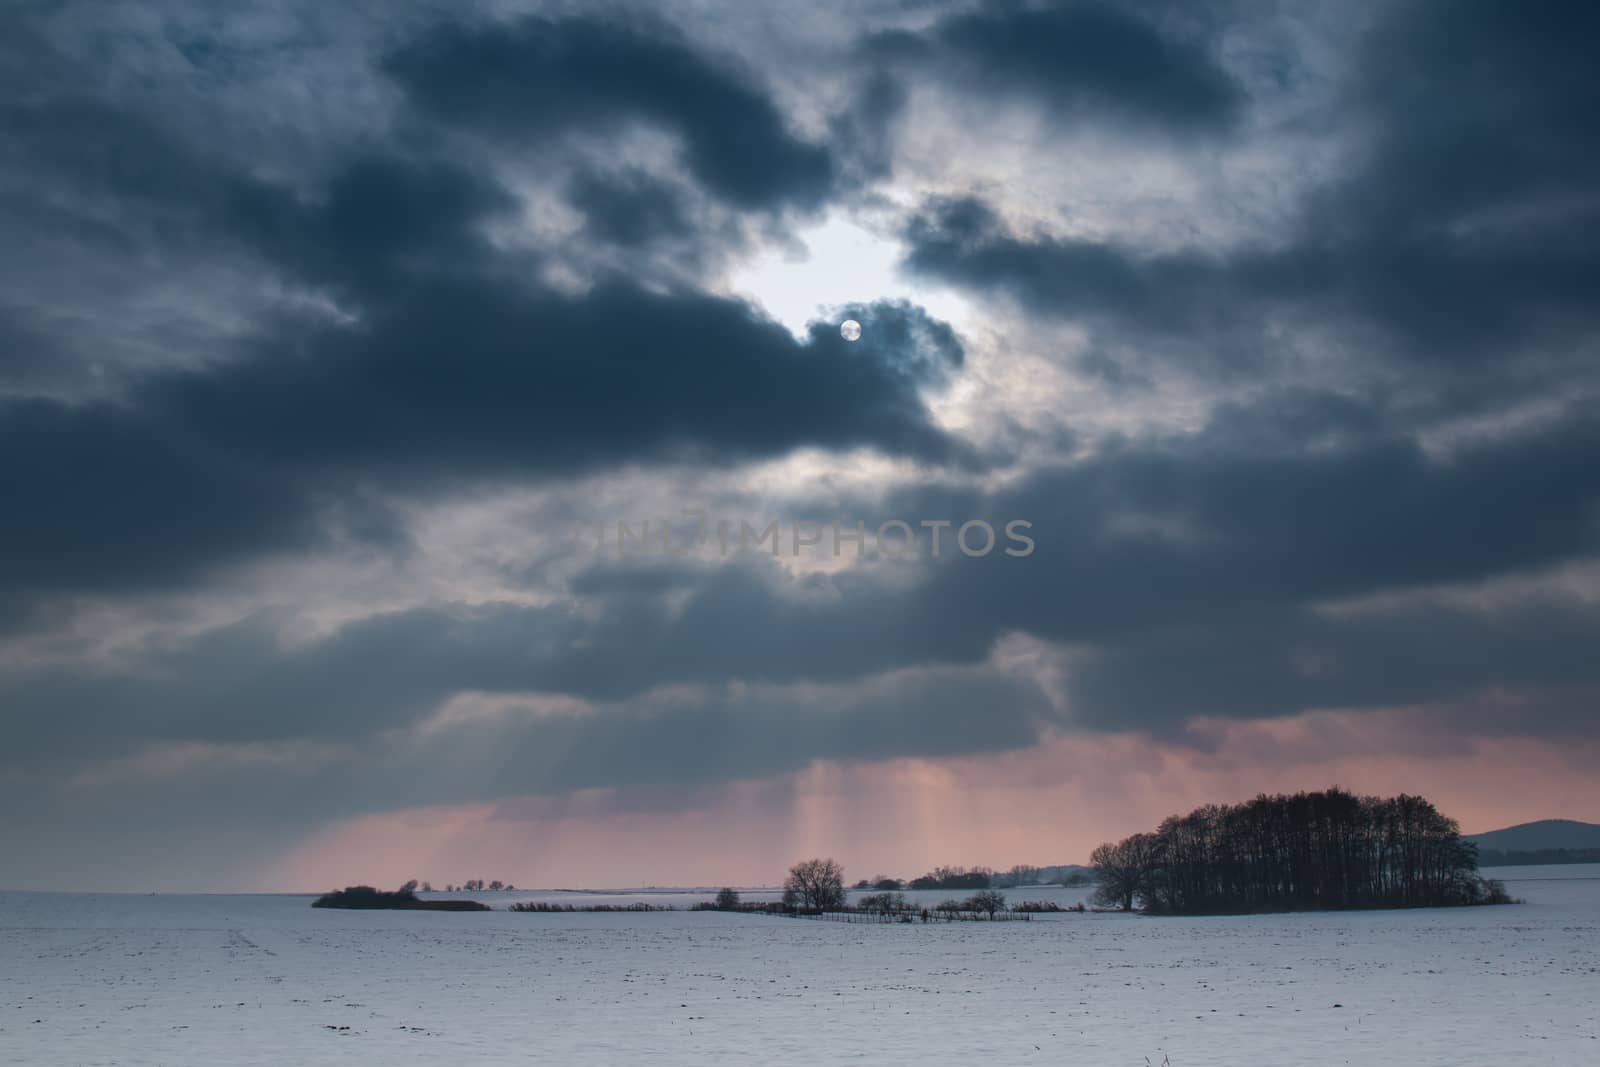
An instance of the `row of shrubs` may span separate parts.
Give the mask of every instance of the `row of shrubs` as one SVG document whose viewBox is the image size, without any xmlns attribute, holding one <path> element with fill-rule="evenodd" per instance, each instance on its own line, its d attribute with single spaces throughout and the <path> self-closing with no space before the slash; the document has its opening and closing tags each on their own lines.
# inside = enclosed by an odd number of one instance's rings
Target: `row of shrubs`
<svg viewBox="0 0 1600 1067">
<path fill-rule="evenodd" d="M 844 903 L 842 893 L 837 902 L 826 907 L 805 906 L 790 899 L 782 901 L 744 902 L 735 889 L 723 888 L 714 900 L 694 902 L 688 910 L 790 915 L 838 914 L 909 920 L 985 915 L 992 919 L 1005 912 L 1021 914 L 1085 910 L 1081 903 L 1067 908 L 1050 901 L 1024 901 L 1008 907 L 1005 895 L 995 890 L 983 890 L 961 900 L 951 899 L 929 908 L 908 901 L 903 893 L 887 891 L 862 895 L 854 904 Z M 316 907 L 425 909 L 430 910 L 489 910 L 487 905 L 471 900 L 424 901 L 417 898 L 410 884 L 392 893 L 361 885 L 325 895 L 312 904 Z M 600 903 L 586 904 L 531 901 L 509 904 L 509 911 L 525 913 L 621 913 L 679 910 L 673 905 L 638 902 L 625 904 Z"/>
<path fill-rule="evenodd" d="M 724 888 L 713 901 L 701 901 L 692 905 L 690 910 L 772 914 L 816 914 L 822 911 L 896 917 L 921 915 L 982 914 L 992 917 L 1005 912 L 1024 914 L 1058 912 L 1085 912 L 1083 903 L 1065 907 L 1052 901 L 1024 901 L 1008 906 L 1005 895 L 995 890 L 983 890 L 964 899 L 950 899 L 928 908 L 907 900 L 903 893 L 887 891 L 862 895 L 854 903 L 826 909 L 806 908 L 782 902 L 743 902 L 735 890 Z"/>
<path fill-rule="evenodd" d="M 615 904 L 593 904 L 583 905 L 543 902 L 522 902 L 511 904 L 507 910 L 515 912 L 544 913 L 566 913 L 651 912 L 676 910 L 673 906 L 647 903 Z"/>
</svg>

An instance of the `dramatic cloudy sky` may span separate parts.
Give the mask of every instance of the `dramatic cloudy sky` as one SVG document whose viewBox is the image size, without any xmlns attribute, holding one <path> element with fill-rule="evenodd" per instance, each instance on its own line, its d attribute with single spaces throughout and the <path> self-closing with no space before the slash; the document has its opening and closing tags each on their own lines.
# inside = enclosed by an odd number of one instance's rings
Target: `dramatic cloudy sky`
<svg viewBox="0 0 1600 1067">
<path fill-rule="evenodd" d="M 21 3 L 0 12 L 0 879 L 10 888 L 322 888 L 355 880 L 502 878 L 528 885 L 767 883 L 803 854 L 836 854 L 853 876 L 957 863 L 1061 862 L 1193 804 L 1308 786 L 1426 793 L 1473 831 L 1549 815 L 1600 820 L 1600 118 L 1600 9 L 1585 3 L 1015 2 L 412 4 Z M 930 552 L 900 557 L 854 546 L 618 551 L 615 526 L 687 515 L 755 525 L 1030 521 L 1033 554 Z"/>
</svg>

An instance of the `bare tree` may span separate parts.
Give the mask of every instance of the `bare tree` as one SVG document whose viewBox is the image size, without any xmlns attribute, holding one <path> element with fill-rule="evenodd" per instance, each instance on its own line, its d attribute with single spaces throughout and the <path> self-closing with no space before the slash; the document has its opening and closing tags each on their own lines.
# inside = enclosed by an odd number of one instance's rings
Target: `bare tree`
<svg viewBox="0 0 1600 1067">
<path fill-rule="evenodd" d="M 1107 906 L 1118 906 L 1125 910 L 1132 910 L 1136 899 L 1144 896 L 1149 892 L 1161 850 L 1161 839 L 1155 834 L 1143 833 L 1134 835 L 1121 842 L 1102 844 L 1091 854 L 1091 864 L 1096 870 L 1098 885 L 1095 894 L 1096 903 Z"/>
<path fill-rule="evenodd" d="M 795 864 L 790 870 L 784 884 L 784 902 L 789 906 L 808 911 L 821 911 L 838 910 L 845 905 L 845 896 L 842 867 L 831 859 L 811 859 Z"/>
<path fill-rule="evenodd" d="M 739 910 L 740 905 L 740 897 L 737 891 L 728 887 L 724 887 L 717 894 L 715 898 L 715 906 L 716 910 L 733 911 Z"/>
<path fill-rule="evenodd" d="M 1004 909 L 1006 902 L 1004 894 L 996 890 L 986 889 L 975 894 L 967 900 L 967 904 L 971 910 L 985 912 L 992 921 L 997 911 Z"/>
</svg>

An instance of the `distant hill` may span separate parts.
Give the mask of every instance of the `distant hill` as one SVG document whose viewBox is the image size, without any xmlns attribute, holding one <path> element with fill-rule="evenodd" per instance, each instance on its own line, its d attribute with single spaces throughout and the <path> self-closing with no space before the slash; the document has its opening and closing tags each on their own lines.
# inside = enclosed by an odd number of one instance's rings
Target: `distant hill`
<svg viewBox="0 0 1600 1067">
<path fill-rule="evenodd" d="M 991 880 L 991 885 L 996 888 L 1014 888 L 1024 885 L 1076 885 L 1094 881 L 1095 872 L 1093 868 L 1075 864 L 1064 864 L 1039 867 L 1036 875 L 1023 881 L 1019 881 L 1008 872 L 997 872 Z"/>
<path fill-rule="evenodd" d="M 1480 866 L 1493 866 L 1600 862 L 1600 825 L 1571 820 L 1554 819 L 1532 822 L 1475 835 L 1465 835 L 1465 840 L 1478 844 Z"/>
<path fill-rule="evenodd" d="M 1465 839 L 1479 845 L 1480 849 L 1492 849 L 1502 851 L 1522 851 L 1568 849 L 1600 849 L 1600 825 L 1565 819 L 1551 819 L 1526 823 L 1475 835 L 1465 835 Z"/>
</svg>

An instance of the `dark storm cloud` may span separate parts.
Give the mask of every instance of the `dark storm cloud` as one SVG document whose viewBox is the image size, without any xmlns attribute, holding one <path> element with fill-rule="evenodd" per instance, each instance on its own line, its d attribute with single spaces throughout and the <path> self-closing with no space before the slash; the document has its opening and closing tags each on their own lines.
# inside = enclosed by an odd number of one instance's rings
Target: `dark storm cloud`
<svg viewBox="0 0 1600 1067">
<path fill-rule="evenodd" d="M 321 538 L 303 489 L 278 472 L 202 447 L 186 430 L 121 406 L 86 408 L 46 400 L 0 399 L 0 505 L 6 517 L 0 525 L 0 604 L 11 594 L 23 595 L 55 589 L 111 591 L 158 588 L 190 580 L 221 563 L 242 561 L 260 553 L 310 547 Z"/>
<path fill-rule="evenodd" d="M 1046 315 L 1107 321 L 1125 328 L 1183 334 L 1224 318 L 1249 313 L 1229 302 L 1238 287 L 1249 293 L 1248 280 L 1241 287 L 1232 276 L 1231 264 L 1197 253 L 1145 256 L 1097 241 L 1013 236 L 990 206 L 975 197 L 936 200 L 909 221 L 906 232 L 909 249 L 906 266 L 915 273 L 972 288 L 998 290 L 1010 294 L 1031 311 Z M 1263 269 L 1260 280 L 1276 284 L 1280 276 Z"/>
<path fill-rule="evenodd" d="M 577 131 L 614 135 L 631 122 L 649 122 L 681 137 L 686 166 L 705 187 L 741 207 L 816 206 L 827 196 L 836 172 L 828 150 L 798 139 L 768 95 L 747 74 L 690 46 L 675 28 L 650 18 L 617 16 L 550 19 L 535 17 L 471 26 L 450 23 L 390 54 L 385 64 L 419 110 L 450 124 L 512 142 Z"/>
<path fill-rule="evenodd" d="M 1438 627 L 1421 619 L 1317 623 L 1313 605 L 1537 572 L 1594 556 L 1600 544 L 1600 425 L 1584 418 L 1477 445 L 1434 460 L 1407 437 L 1372 435 L 1370 415 L 1340 397 L 1273 397 L 1258 410 L 1225 408 L 1203 434 L 1127 442 L 1080 463 L 1041 470 L 1014 486 L 991 494 L 930 489 L 834 502 L 845 515 L 1032 521 L 1036 550 L 1028 558 L 961 558 L 946 545 L 946 558 L 909 581 L 901 569 L 858 569 L 776 585 L 747 569 L 694 570 L 590 575 L 575 589 L 609 608 L 592 633 L 544 676 L 565 689 L 614 696 L 649 683 L 735 676 L 783 681 L 853 677 L 899 666 L 981 661 L 1004 634 L 1019 631 L 1102 653 L 1161 687 L 1161 654 L 1135 655 L 1144 640 L 1174 633 L 1206 634 L 1214 671 L 1261 672 L 1263 619 L 1280 626 L 1280 644 L 1330 634 L 1358 645 L 1367 626 L 1401 659 L 1408 657 L 1397 634 L 1411 625 L 1430 652 L 1413 657 L 1413 683 L 1375 665 L 1339 692 L 1362 705 L 1406 698 L 1412 685 L 1445 689 L 1502 677 L 1529 680 L 1548 670 L 1535 638 L 1494 646 L 1493 633 L 1538 618 L 1534 608 L 1473 623 L 1469 615 L 1440 609 Z M 1228 698 L 1198 697 L 1173 680 L 1163 701 L 1120 700 L 1090 672 L 1081 721 L 1108 727 L 1175 724 L 1199 707 L 1225 715 Z M 1270 693 L 1276 714 L 1304 710 L 1327 696 L 1307 684 L 1293 697 Z M 1589 677 L 1581 641 L 1553 641 L 1549 657 Z M 1592 611 L 1574 606 L 1552 615 L 1572 637 L 1594 621 Z M 1457 630 L 1477 634 L 1452 662 L 1440 634 Z"/>
<path fill-rule="evenodd" d="M 811 694 L 761 690 L 733 695 L 723 692 L 676 707 L 641 701 L 621 712 L 532 724 L 508 731 L 508 758 L 499 763 L 495 793 L 560 791 L 631 783 L 686 785 L 726 781 L 731 776 L 764 776 L 800 769 L 817 760 L 872 760 L 959 755 L 1024 747 L 1037 739 L 1041 726 L 1055 718 L 1049 702 L 1032 681 L 995 674 L 946 672 L 887 679 L 852 689 Z M 537 752 L 562 754 L 535 762 Z"/>
<path fill-rule="evenodd" d="M 162 220 L 133 213 L 139 209 L 169 209 L 208 195 L 211 175 L 162 128 L 117 106 L 81 95 L 65 93 L 46 96 L 20 96 L 4 103 L 5 138 L 0 141 L 0 162 L 27 172 L 32 187 L 7 189 L 8 198 L 31 196 L 42 204 L 69 191 L 115 196 L 121 211 L 104 211 L 108 227 L 124 222 L 152 226 Z M 135 236 L 130 225 L 126 235 Z"/>
<path fill-rule="evenodd" d="M 791 770 L 813 761 L 988 751 L 1030 745 L 1058 714 L 1027 674 L 991 663 L 998 642 L 1019 632 L 1050 643 L 1076 726 L 1181 734 L 1192 716 L 1262 717 L 1326 707 L 1449 706 L 1454 730 L 1571 736 L 1593 726 L 1595 609 L 1575 596 L 1485 591 L 1469 609 L 1434 589 L 1544 573 L 1600 552 L 1600 429 L 1565 400 L 1594 386 L 1598 148 L 1590 7 L 1419 4 L 1384 8 L 1328 120 L 1347 134 L 1337 176 L 1302 195 L 1289 224 L 1247 246 L 1176 251 L 1111 226 L 1103 239 L 1013 228 L 1003 195 L 932 200 L 906 227 L 913 273 L 1013 300 L 1024 312 L 971 376 L 955 332 L 906 303 L 855 304 L 866 335 L 853 346 L 819 323 L 801 340 L 745 303 L 694 287 L 716 255 L 843 201 L 883 192 L 909 93 L 944 85 L 979 109 L 1021 98 L 1056 120 L 1147 138 L 1179 168 L 1196 149 L 1290 152 L 1221 59 L 1219 28 L 1248 7 L 988 4 L 840 52 L 826 146 L 797 132 L 760 75 L 648 17 L 450 20 L 337 58 L 392 109 L 302 160 L 208 140 L 190 92 L 106 96 L 31 29 L 0 43 L 0 262 L 9 286 L 0 328 L 0 633 L 70 632 L 75 605 L 131 591 L 202 591 L 231 613 L 228 566 L 404 535 L 374 499 L 447 507 L 450 493 L 675 466 L 686 481 L 814 446 L 922 461 L 875 488 L 748 489 L 740 499 L 826 517 L 1031 520 L 1035 554 L 896 565 L 874 561 L 796 578 L 769 561 L 593 565 L 564 587 L 559 567 L 525 584 L 553 601 L 448 603 L 422 585 L 355 595 L 415 605 L 290 643 L 298 619 L 261 614 L 187 638 L 115 636 L 115 655 L 17 640 L 0 666 L 0 788 L 187 741 L 358 751 L 327 768 L 192 769 L 121 794 L 130 820 L 198 808 L 248 784 L 228 817 L 271 797 L 293 818 L 591 786 L 714 782 Z M 1250 400 L 1213 405 L 1202 429 L 1071 438 L 1073 460 L 1011 472 L 1003 484 L 954 491 L 938 481 L 978 474 L 971 450 L 929 414 L 928 392 L 1012 376 L 1015 345 L 1045 319 L 1088 324 L 1096 357 L 1128 384 L 1180 366 L 1203 404 L 1219 377 L 1253 386 Z M 151 278 L 201 281 L 223 267 L 315 307 L 238 310 L 196 291 L 175 302 L 206 326 L 154 331 L 154 363 L 123 364 L 131 332 L 102 298 Z M 584 707 L 418 726 L 460 694 L 576 698 Z M 1343 391 L 1296 386 L 1275 346 L 1310 336 Z M 610 157 L 599 147 L 639 126 L 668 135 L 682 166 Z M 1518 415 L 1423 449 L 1429 418 L 1464 410 Z M 547 205 L 557 198 L 583 221 L 565 245 L 526 221 Z M 245 126 L 278 121 L 267 98 L 227 115 Z M 139 68 L 104 80 L 136 88 L 162 75 Z M 1515 721 L 1493 711 L 1496 691 L 1516 696 Z"/>
<path fill-rule="evenodd" d="M 391 809 L 398 800 L 411 805 L 470 803 L 516 796 L 557 795 L 579 789 L 659 787 L 682 790 L 802 770 L 816 760 L 868 761 L 889 758 L 931 758 L 1008 750 L 1030 745 L 1056 712 L 1032 681 L 989 672 L 945 670 L 882 678 L 852 689 L 729 688 L 551 713 L 513 707 L 501 715 L 446 724 L 422 735 L 366 740 L 359 752 L 303 750 L 280 762 L 260 753 L 234 761 L 220 754 L 184 767 L 181 774 L 151 775 L 131 767 L 60 790 L 49 761 L 11 767 L 0 778 L 0 803 L 50 811 L 55 817 L 136 832 L 154 822 L 201 832 L 221 818 L 239 830 L 314 824 Z M 120 803 L 95 813 L 79 810 L 86 799 L 116 796 Z"/>
<path fill-rule="evenodd" d="M 838 159 L 847 183 L 853 181 L 862 185 L 887 178 L 892 174 L 895 138 L 907 101 L 907 93 L 902 81 L 882 70 L 862 75 L 848 108 L 832 119 L 831 127 L 833 144 L 839 149 Z"/>
<path fill-rule="evenodd" d="M 573 648 L 604 637 L 568 609 L 462 605 L 422 609 L 360 620 L 319 641 L 284 646 L 264 619 L 221 628 L 195 641 L 146 650 L 137 670 L 45 667 L 8 674 L 0 683 L 8 745 L 0 769 L 16 775 L 131 755 L 152 744 L 202 742 L 220 745 L 298 741 L 375 749 L 387 759 L 362 771 L 379 790 L 361 803 L 385 806 L 397 790 L 414 790 L 418 775 L 438 783 L 426 802 L 448 802 L 496 795 L 647 783 L 708 783 L 793 770 L 817 759 L 875 759 L 1001 750 L 1030 744 L 1055 711 L 1034 682 L 982 669 L 891 673 L 844 688 L 771 684 L 770 679 L 795 673 L 770 656 L 731 673 L 701 654 L 694 667 L 710 684 L 690 692 L 615 686 L 591 660 L 573 661 Z M 583 708 L 466 719 L 418 735 L 403 733 L 461 692 L 501 695 L 558 694 L 580 688 L 595 701 Z M 460 759 L 463 749 L 473 753 L 471 773 L 428 776 L 427 768 Z M 725 627 L 699 633 L 701 647 L 716 645 L 736 633 Z M 764 608 L 778 607 L 789 594 L 771 588 Z M 786 621 L 767 631 L 776 646 L 779 625 L 797 637 L 802 629 Z M 666 627 L 678 634 L 703 619 Z"/>
<path fill-rule="evenodd" d="M 1308 327 L 1366 325 L 1380 329 L 1402 361 L 1421 366 L 1501 362 L 1509 347 L 1569 340 L 1594 330 L 1593 308 L 1600 297 L 1600 253 L 1575 230 L 1535 225 L 1504 234 L 1462 240 L 1443 234 L 1406 235 L 1372 229 L 1351 236 L 1310 231 L 1289 248 L 1220 254 L 1205 252 L 1148 253 L 1101 241 L 1012 234 L 987 205 L 971 197 L 934 203 L 909 223 L 907 268 L 925 277 L 1008 295 L 1039 316 L 1094 323 L 1109 335 L 1127 338 L 1195 339 L 1230 350 L 1229 336 L 1290 316 Z M 1247 350 L 1258 354 L 1267 339 Z"/>
<path fill-rule="evenodd" d="M 455 163 L 393 151 L 356 156 L 339 169 L 317 199 L 307 204 L 291 190 L 232 175 L 220 177 L 214 221 L 220 232 L 310 282 L 337 287 L 365 305 L 382 305 L 411 298 L 418 279 L 483 271 L 497 256 L 482 234 L 481 226 L 511 214 L 517 202 L 494 181 Z"/>
<path fill-rule="evenodd" d="M 981 98 L 1023 97 L 1039 103 L 1056 121 L 1132 125 L 1174 131 L 1217 129 L 1227 125 L 1243 107 L 1244 92 L 1216 60 L 1208 43 L 1188 20 L 1154 17 L 1133 6 L 1070 1 L 1035 7 L 1017 3 L 988 3 L 977 11 L 946 16 L 926 31 L 887 31 L 870 37 L 867 52 L 892 68 L 906 67 L 939 84 L 953 84 Z"/>
<path fill-rule="evenodd" d="M 1376 330 L 1388 355 L 1428 376 L 1430 387 L 1481 404 L 1582 372 L 1571 347 L 1594 337 L 1600 303 L 1600 252 L 1586 235 L 1600 220 L 1600 133 L 1592 106 L 1600 81 L 1581 41 L 1593 38 L 1594 11 L 1583 5 L 1486 5 L 1397 5 L 1366 47 L 1348 103 L 1371 148 L 1354 154 L 1356 169 L 1306 196 L 1289 233 L 1269 244 L 1222 251 L 1153 252 L 1127 242 L 1015 233 L 982 201 L 966 196 L 933 203 L 908 224 L 908 268 L 923 276 L 1010 296 L 1037 315 L 1095 324 L 1105 339 L 1126 342 L 1191 340 L 1176 350 L 1212 373 L 1229 358 L 1270 369 L 1284 324 L 1307 330 Z"/>
<path fill-rule="evenodd" d="M 206 632 L 193 640 L 142 649 L 139 670 L 40 667 L 12 673 L 3 681 L 6 727 L 15 760 L 61 759 L 89 750 L 115 755 L 142 741 L 194 739 L 222 743 L 299 738 L 347 740 L 413 724 L 451 694 L 464 690 L 515 691 L 539 687 L 539 666 L 578 633 L 567 610 L 492 606 L 474 609 L 442 605 L 360 619 L 322 640 L 290 646 L 283 643 L 267 619 L 249 619 Z"/>
<path fill-rule="evenodd" d="M 0 494 L 19 505 L 17 518 L 0 527 L 0 587 L 102 589 L 136 582 L 147 587 L 252 551 L 306 544 L 320 500 L 366 482 L 434 492 L 491 480 L 519 482 L 565 476 L 625 461 L 690 460 L 719 464 L 779 454 L 802 445 L 842 448 L 869 446 L 932 459 L 956 458 L 962 451 L 931 426 L 919 391 L 961 358 L 949 331 L 912 307 L 886 304 L 860 312 L 874 325 L 875 341 L 850 347 L 830 327 L 818 326 L 804 344 L 739 301 L 693 293 L 661 296 L 618 281 L 576 299 L 487 280 L 434 280 L 391 287 L 363 327 L 315 330 L 287 350 L 282 335 L 258 354 L 217 368 L 147 374 L 121 403 L 74 405 L 40 399 L 0 405 Z"/>
<path fill-rule="evenodd" d="M 640 171 L 612 174 L 586 169 L 575 174 L 568 187 L 568 197 L 571 204 L 585 215 L 589 234 L 601 240 L 627 247 L 652 245 L 667 239 L 688 240 L 695 232 L 687 216 L 682 193 L 671 185 Z"/>
<path fill-rule="evenodd" d="M 1495 218 L 1491 212 L 1542 204 L 1556 211 L 1594 212 L 1600 169 L 1600 118 L 1591 104 L 1600 88 L 1591 46 L 1600 30 L 1600 10 L 1578 0 L 1534 4 L 1489 0 L 1461 5 L 1442 0 L 1396 5 L 1373 31 L 1353 77 L 1349 103 L 1376 122 L 1371 166 L 1341 193 L 1340 210 L 1367 212 L 1375 229 L 1397 228 L 1405 232 L 1436 231 L 1469 219 L 1492 235 L 1499 225 L 1547 224 L 1556 220 Z"/>
<path fill-rule="evenodd" d="M 456 692 L 555 693 L 606 702 L 637 700 L 662 685 L 850 683 L 897 670 L 980 664 L 1006 633 L 1023 632 L 1066 644 L 1089 657 L 1067 677 L 1076 723 L 1101 728 L 1175 729 L 1187 716 L 1288 714 L 1326 705 L 1381 706 L 1459 695 L 1490 684 L 1600 684 L 1584 635 L 1598 622 L 1591 606 L 1549 595 L 1478 610 L 1422 603 L 1330 617 L 1313 605 L 1545 570 L 1600 550 L 1600 427 L 1589 420 L 1485 444 L 1440 463 L 1401 440 L 1294 448 L 1279 429 L 1234 411 L 1204 435 L 1127 445 L 990 495 L 927 490 L 877 502 L 887 516 L 1029 518 L 1037 548 L 1028 558 L 946 556 L 920 571 L 909 564 L 795 578 L 756 555 L 731 564 L 601 562 L 569 590 L 587 610 L 506 605 L 412 611 L 355 622 L 322 641 L 281 649 L 265 625 L 236 626 L 142 657 L 138 673 L 51 669 L 10 675 L 0 691 L 16 756 L 93 742 L 111 753 L 152 738 L 219 741 L 364 736 L 415 723 Z M 1325 428 L 1360 425 L 1337 405 L 1306 403 Z M 1548 723 L 1588 721 L 1585 703 L 1547 711 Z M 1338 664 L 1325 670 L 1302 667 L 1307 657 Z"/>
<path fill-rule="evenodd" d="M 355 487 L 373 484 L 429 493 L 490 481 L 538 481 L 630 462 L 695 461 L 722 466 L 804 447 L 871 447 L 939 462 L 965 453 L 932 423 L 922 395 L 960 366 L 962 351 L 952 332 L 917 308 L 889 302 L 859 309 L 872 334 L 855 347 L 820 326 L 802 341 L 740 300 L 608 274 L 577 295 L 540 286 L 541 253 L 501 251 L 485 238 L 485 227 L 512 216 L 519 202 L 485 171 L 457 163 L 428 135 L 353 153 L 311 189 L 264 180 L 197 151 L 111 104 L 47 96 L 16 103 L 3 161 L 41 183 L 37 197 L 68 204 L 108 254 L 181 256 L 203 246 L 334 297 L 351 322 L 279 316 L 184 367 L 106 367 L 114 399 L 7 401 L 0 411 L 0 489 L 26 511 L 0 530 L 0 594 L 159 588 L 257 554 L 327 544 L 329 506 L 367 510 Z M 582 173 L 571 189 L 594 229 L 621 243 L 641 243 L 686 227 L 665 187 L 645 176 Z M 22 308 L 6 315 L 0 371 L 13 384 L 39 379 L 43 360 L 64 345 Z M 700 70 L 674 42 L 669 67 Z"/>
<path fill-rule="evenodd" d="M 1270 718 L 1308 710 L 1422 706 L 1450 709 L 1444 726 L 1454 734 L 1588 737 L 1600 722 L 1594 698 L 1600 694 L 1600 670 L 1592 653 L 1600 622 L 1600 610 L 1576 597 L 1547 594 L 1512 598 L 1490 610 L 1430 602 L 1342 616 L 1290 608 L 1251 611 L 1216 624 L 1196 622 L 1151 627 L 1086 658 L 1072 673 L 1071 700 L 1083 724 L 1105 729 L 1146 728 L 1169 735 L 1180 734 L 1191 717 Z"/>
<path fill-rule="evenodd" d="M 12 389 L 45 388 L 60 381 L 63 376 L 59 365 L 67 356 L 59 339 L 51 336 L 50 331 L 37 321 L 38 315 L 30 309 L 0 305 L 0 393 Z"/>
<path fill-rule="evenodd" d="M 505 206 L 504 193 L 452 168 L 391 158 L 360 160 L 335 178 L 324 202 L 304 209 L 273 189 L 249 189 L 233 203 L 243 231 L 281 262 L 349 290 L 364 318 L 358 325 L 269 338 L 260 354 L 218 371 L 166 376 L 137 390 L 134 402 L 239 454 L 324 468 L 372 467 L 379 469 L 546 476 L 652 457 L 726 462 L 775 455 L 803 445 L 844 448 L 866 445 L 933 459 L 952 456 L 955 446 L 932 426 L 921 393 L 961 365 L 962 349 L 949 328 L 909 305 L 882 303 L 862 310 L 874 327 L 871 341 L 852 346 L 820 325 L 803 342 L 741 301 L 683 289 L 660 294 L 623 277 L 607 278 L 579 296 L 552 292 L 527 280 L 529 261 L 489 249 L 476 227 Z M 613 228 L 660 225 L 661 195 L 647 186 L 638 191 L 649 203 L 618 205 L 616 189 L 589 185 L 587 196 L 611 197 Z"/>
</svg>

